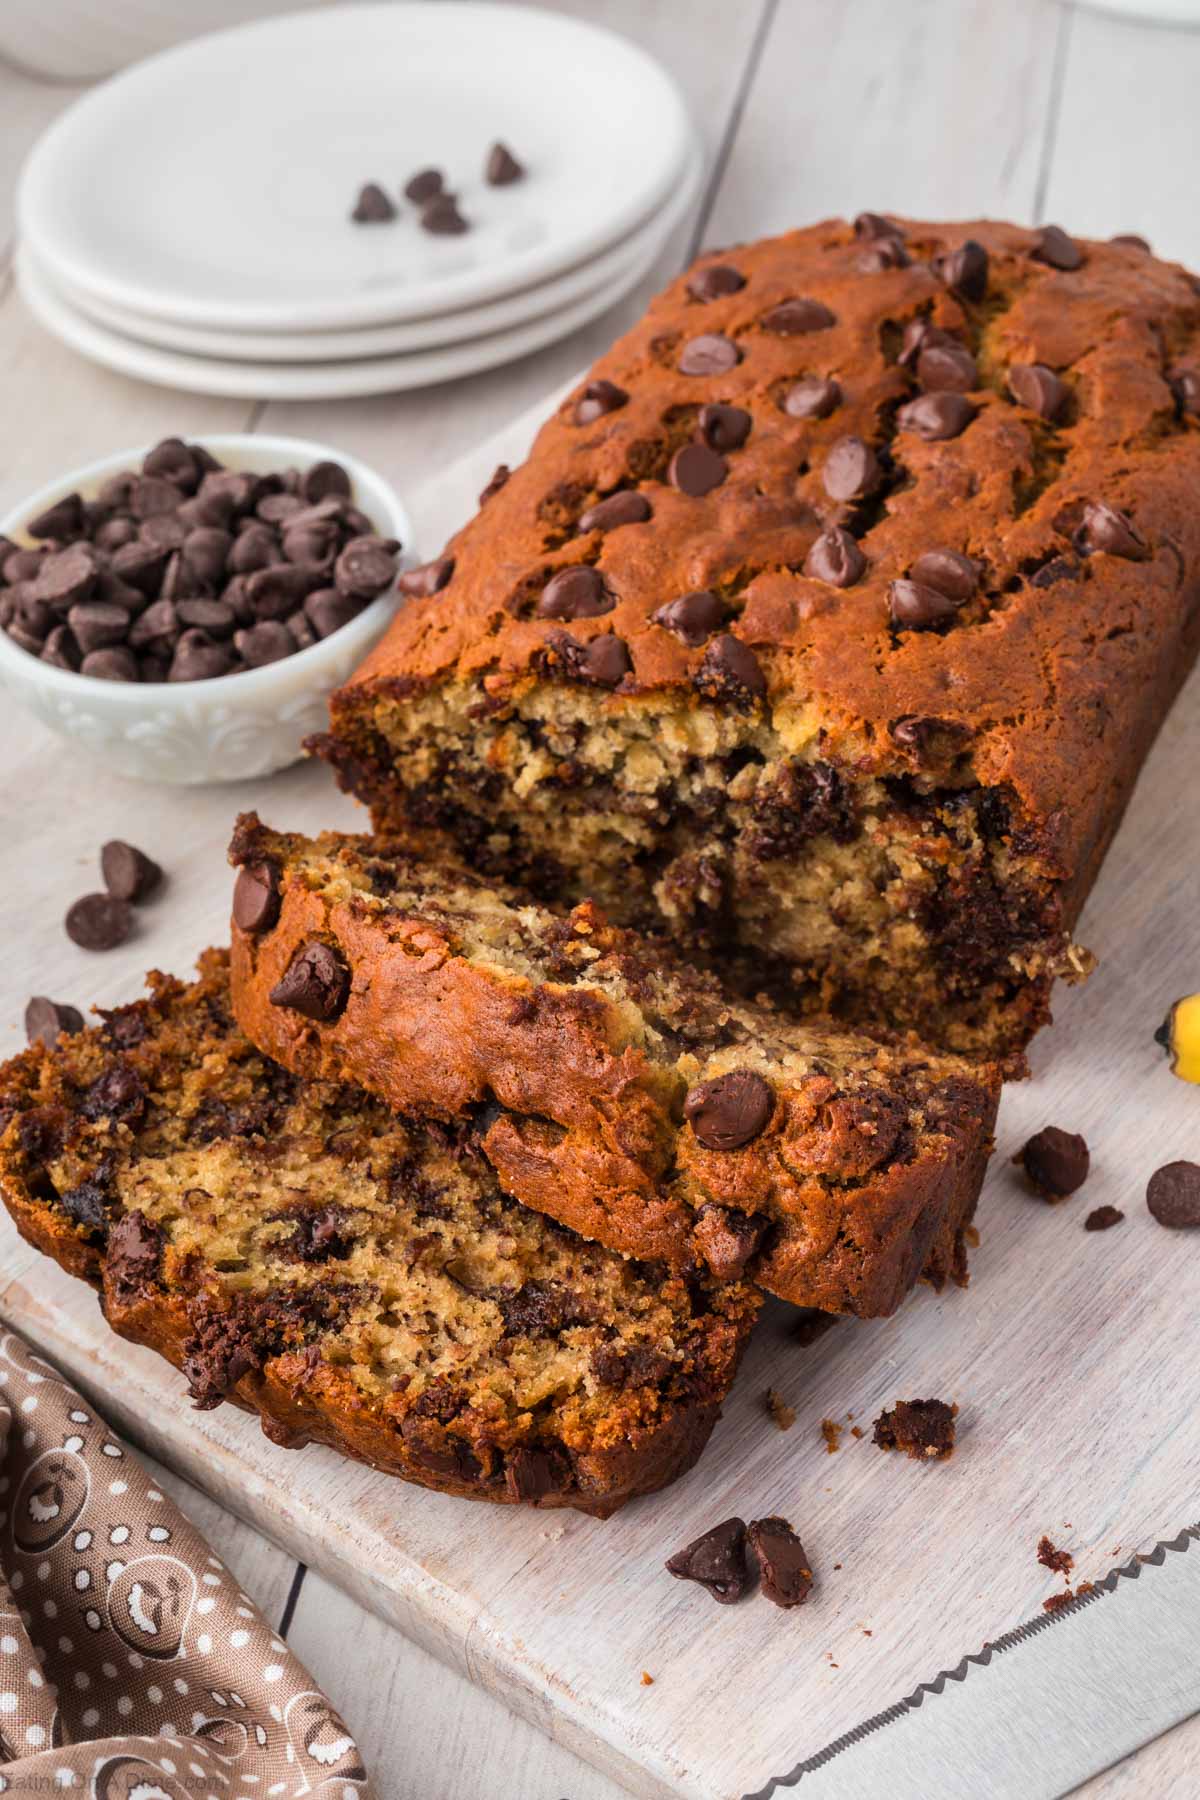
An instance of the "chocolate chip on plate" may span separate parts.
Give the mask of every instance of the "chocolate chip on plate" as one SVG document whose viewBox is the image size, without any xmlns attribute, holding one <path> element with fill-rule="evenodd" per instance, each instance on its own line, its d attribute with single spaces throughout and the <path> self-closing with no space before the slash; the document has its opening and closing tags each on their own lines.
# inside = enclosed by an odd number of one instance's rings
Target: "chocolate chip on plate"
<svg viewBox="0 0 1200 1800">
<path fill-rule="evenodd" d="M 71 1005 L 58 1003 L 44 996 L 33 996 L 27 1004 L 24 1016 L 24 1023 L 28 1044 L 40 1042 L 52 1049 L 60 1034 L 74 1035 L 82 1031 L 84 1022 L 80 1011 Z"/>
<path fill-rule="evenodd" d="M 724 458 L 705 443 L 694 442 L 681 447 L 671 458 L 667 472 L 669 483 L 679 491 L 691 497 L 702 497 L 723 483 L 728 472 L 728 466 Z"/>
<path fill-rule="evenodd" d="M 1053 1201 L 1073 1194 L 1086 1181 L 1090 1167 L 1090 1155 L 1084 1137 L 1049 1125 L 1032 1136 L 1012 1160 L 1022 1168 L 1031 1186 L 1046 1199 Z"/>
<path fill-rule="evenodd" d="M 350 216 L 354 223 L 379 223 L 394 220 L 397 215 L 396 208 L 384 189 L 376 182 L 368 182 L 361 187 Z"/>
<path fill-rule="evenodd" d="M 1069 391 L 1065 383 L 1047 366 L 1035 363 L 1009 365 L 1007 383 L 1010 394 L 1021 405 L 1050 422 L 1061 414 L 1067 400 Z"/>
<path fill-rule="evenodd" d="M 574 423 L 581 425 L 589 424 L 603 416 L 625 406 L 629 398 L 628 392 L 612 382 L 602 378 L 588 382 L 574 406 Z"/>
<path fill-rule="evenodd" d="M 928 442 L 942 441 L 958 437 L 974 417 L 977 408 L 965 395 L 955 392 L 934 392 L 922 394 L 899 409 L 897 416 L 897 426 L 900 431 L 913 433 Z"/>
<path fill-rule="evenodd" d="M 977 302 L 984 298 L 987 288 L 989 269 L 989 260 L 986 248 L 975 240 L 968 239 L 954 250 L 936 255 L 931 262 L 934 272 L 947 288 L 968 301 Z"/>
<path fill-rule="evenodd" d="M 831 447 L 822 469 L 822 480 L 827 494 L 835 501 L 848 501 L 860 499 L 872 493 L 881 485 L 884 472 L 873 449 L 860 437 L 848 435 L 837 440 Z"/>
<path fill-rule="evenodd" d="M 825 419 L 842 403 L 842 390 L 836 379 L 813 376 L 806 376 L 792 386 L 784 397 L 783 410 L 790 416 L 798 418 Z"/>
<path fill-rule="evenodd" d="M 697 1140 L 707 1149 L 729 1151 L 742 1147 L 759 1135 L 769 1122 L 775 1107 L 774 1093 L 768 1082 L 756 1072 L 748 1069 L 736 1069 L 701 1083 L 689 1090 L 684 1103 L 684 1116 L 691 1124 Z"/>
<path fill-rule="evenodd" d="M 716 595 L 709 590 L 698 590 L 681 596 L 663 605 L 652 615 L 653 621 L 671 632 L 690 648 L 699 648 L 724 624 L 725 608 Z"/>
<path fill-rule="evenodd" d="M 741 353 L 736 343 L 725 335 L 717 333 L 704 333 L 686 342 L 680 353 L 677 366 L 682 373 L 689 375 L 711 375 L 727 372 L 741 361 Z"/>
<path fill-rule="evenodd" d="M 710 403 L 701 407 L 698 418 L 699 434 L 711 449 L 720 452 L 732 451 L 742 447 L 751 432 L 753 421 L 751 414 L 743 408 L 721 403 Z"/>
<path fill-rule="evenodd" d="M 1191 1229 L 1200 1227 L 1200 1165 L 1180 1159 L 1162 1166 L 1151 1177 L 1146 1190 L 1147 1208 L 1158 1223 L 1171 1229 Z"/>
<path fill-rule="evenodd" d="M 1056 225 L 1048 225 L 1041 230 L 1039 237 L 1030 253 L 1032 257 L 1058 270 L 1069 271 L 1078 269 L 1084 261 L 1084 253 L 1078 244 L 1064 231 Z"/>
<path fill-rule="evenodd" d="M 256 935 L 272 928 L 278 920 L 281 904 L 281 881 L 279 867 L 268 859 L 243 866 L 238 872 L 233 891 L 232 914 L 235 924 L 246 933 Z"/>
<path fill-rule="evenodd" d="M 452 579 L 455 563 L 453 558 L 444 557 L 435 559 L 402 572 L 397 581 L 397 590 L 407 598 L 419 598 L 428 597 L 444 589 Z"/>
<path fill-rule="evenodd" d="M 568 621 L 603 615 L 614 609 L 616 600 L 599 571 L 589 564 L 561 568 L 546 584 L 535 607 L 535 616 Z"/>
<path fill-rule="evenodd" d="M 943 623 L 957 613 L 961 602 L 924 583 L 911 579 L 897 579 L 889 583 L 887 594 L 889 613 L 894 624 L 900 629 L 921 630 Z"/>
<path fill-rule="evenodd" d="M 125 942 L 133 929 L 134 917 L 132 909 L 127 901 L 106 892 L 83 895 L 72 904 L 65 917 L 65 928 L 68 936 L 82 948 L 98 951 L 109 950 Z"/>
<path fill-rule="evenodd" d="M 486 182 L 492 186 L 503 186 L 512 184 L 522 179 L 526 172 L 524 167 L 511 152 L 503 142 L 497 141 L 490 147 L 485 164 L 484 173 Z"/>
<path fill-rule="evenodd" d="M 803 572 L 807 576 L 840 588 L 850 587 L 860 579 L 867 567 L 867 560 L 859 545 L 850 533 L 839 527 L 832 527 L 820 534 L 814 541 L 805 560 Z"/>
<path fill-rule="evenodd" d="M 688 293 L 696 300 L 704 303 L 730 295 L 742 289 L 746 284 L 746 279 L 736 268 L 726 264 L 711 264 L 694 272 L 687 281 Z"/>
<path fill-rule="evenodd" d="M 406 198 L 419 207 L 424 205 L 443 190 L 444 178 L 440 170 L 431 167 L 419 170 L 407 180 L 403 190 Z"/>
<path fill-rule="evenodd" d="M 764 1597 L 783 1608 L 803 1605 L 812 1589 L 812 1571 L 800 1540 L 786 1519 L 776 1516 L 750 1522 L 747 1528 L 748 1544 L 758 1564 L 762 1592 Z"/>
<path fill-rule="evenodd" d="M 110 840 L 103 845 L 101 852 L 101 871 L 108 893 L 120 900 L 139 904 L 159 887 L 163 874 L 161 867 L 139 849 L 121 840 Z"/>
<path fill-rule="evenodd" d="M 797 297 L 779 303 L 762 315 L 760 322 L 764 329 L 776 334 L 789 336 L 806 334 L 830 328 L 836 323 L 836 316 L 826 305 L 811 298 Z"/>
<path fill-rule="evenodd" d="M 459 211 L 456 198 L 444 191 L 431 198 L 423 207 L 418 218 L 422 229 L 434 235 L 461 235 L 470 229 L 469 222 Z"/>
<path fill-rule="evenodd" d="M 746 1553 L 746 1528 L 742 1519 L 734 1517 L 714 1526 L 667 1559 L 665 1567 L 674 1577 L 699 1583 L 721 1604 L 735 1603 L 746 1590 L 750 1577 Z"/>
<path fill-rule="evenodd" d="M 270 990 L 269 999 L 273 1005 L 294 1011 L 318 1023 L 333 1022 L 343 1010 L 349 994 L 350 978 L 348 968 L 337 950 L 323 941 L 313 940 L 298 950 L 280 981 Z"/>
<path fill-rule="evenodd" d="M 619 490 L 593 505 L 580 515 L 577 526 L 580 532 L 595 530 L 607 531 L 623 525 L 645 522 L 651 518 L 652 509 L 646 496 L 635 490 Z"/>
</svg>

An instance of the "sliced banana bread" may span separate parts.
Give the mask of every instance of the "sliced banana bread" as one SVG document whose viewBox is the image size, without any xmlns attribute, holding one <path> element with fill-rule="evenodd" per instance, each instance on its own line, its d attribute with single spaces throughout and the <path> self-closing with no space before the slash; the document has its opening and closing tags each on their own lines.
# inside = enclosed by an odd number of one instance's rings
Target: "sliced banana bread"
<svg viewBox="0 0 1200 1800">
<path fill-rule="evenodd" d="M 152 974 L 150 998 L 104 1016 L 104 1025 L 21 1054 L 0 1069 L 0 1190 L 23 1236 L 100 1290 L 109 1324 L 183 1368 L 198 1406 L 230 1400 L 261 1415 L 264 1431 L 282 1445 L 315 1440 L 429 1488 L 495 1501 L 571 1506 L 600 1515 L 679 1476 L 703 1449 L 759 1306 L 754 1289 L 622 1259 L 507 1198 L 467 1132 L 402 1123 L 380 1102 L 339 1083 L 302 1082 L 255 1051 L 231 1017 L 226 954 L 206 952 L 194 986 Z"/>
<path fill-rule="evenodd" d="M 767 1004 L 729 1001 L 716 981 L 582 903 L 562 917 L 450 864 L 428 862 L 397 843 L 329 833 L 314 839 L 272 831 L 251 814 L 240 819 L 230 852 L 239 869 L 233 904 L 232 989 L 239 1024 L 262 1050 L 301 1077 L 358 1082 L 404 1113 L 452 1121 L 474 1111 L 481 1145 L 509 1194 L 617 1251 L 732 1278 L 745 1274 L 780 1297 L 829 1312 L 889 1313 L 923 1272 L 936 1284 L 965 1272 L 963 1241 L 990 1150 L 998 1087 L 996 1073 L 904 1043 L 887 1046 L 842 1028 L 788 1021 Z"/>
</svg>

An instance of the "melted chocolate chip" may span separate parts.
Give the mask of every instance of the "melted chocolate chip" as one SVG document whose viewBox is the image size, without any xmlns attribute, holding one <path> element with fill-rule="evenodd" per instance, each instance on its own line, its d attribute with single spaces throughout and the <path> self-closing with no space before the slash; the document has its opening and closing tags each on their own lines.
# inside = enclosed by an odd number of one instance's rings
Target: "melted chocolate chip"
<svg viewBox="0 0 1200 1800">
<path fill-rule="evenodd" d="M 535 607 L 536 617 L 571 621 L 602 615 L 612 611 L 617 601 L 598 570 L 588 564 L 563 567 L 548 581 Z"/>
<path fill-rule="evenodd" d="M 873 449 L 860 437 L 847 435 L 837 440 L 830 449 L 822 470 L 822 480 L 827 494 L 837 502 L 861 499 L 876 491 L 883 481 L 883 470 Z"/>
<path fill-rule="evenodd" d="M 674 1577 L 699 1583 L 718 1601 L 724 1604 L 736 1602 L 745 1591 L 750 1579 L 746 1555 L 746 1528 L 742 1519 L 734 1517 L 714 1526 L 670 1557 L 665 1566 Z"/>
<path fill-rule="evenodd" d="M 669 630 L 690 648 L 699 648 L 724 624 L 725 608 L 716 595 L 708 590 L 698 590 L 679 597 L 658 609 L 653 615 L 654 622 Z"/>
<path fill-rule="evenodd" d="M 698 270 L 689 277 L 687 284 L 688 291 L 696 301 L 707 302 L 729 295 L 742 289 L 746 284 L 746 278 L 733 266 L 722 264 L 712 264 Z"/>
<path fill-rule="evenodd" d="M 736 366 L 741 359 L 741 352 L 734 341 L 722 334 L 706 333 L 689 340 L 683 347 L 678 358 L 678 368 L 683 374 L 700 376 L 724 373 Z"/>
<path fill-rule="evenodd" d="M 899 409 L 897 416 L 897 426 L 900 431 L 913 433 L 928 442 L 949 440 L 960 435 L 974 417 L 977 409 L 963 394 L 954 392 L 935 392 L 922 394 Z"/>
<path fill-rule="evenodd" d="M 843 528 L 833 527 L 820 534 L 811 546 L 805 561 L 803 571 L 806 576 L 840 588 L 852 586 L 861 578 L 867 567 L 867 560 L 856 540 Z"/>
<path fill-rule="evenodd" d="M 585 511 L 578 520 L 578 529 L 582 532 L 594 530 L 607 531 L 623 525 L 649 521 L 652 515 L 650 503 L 644 494 L 634 490 L 622 490 L 608 496 Z"/>
<path fill-rule="evenodd" d="M 696 442 L 685 445 L 675 452 L 670 461 L 667 473 L 671 485 L 690 497 L 702 497 L 723 483 L 728 472 L 728 466 L 724 458 L 705 443 Z"/>
<path fill-rule="evenodd" d="M 989 268 L 989 260 L 987 250 L 975 240 L 969 239 L 952 251 L 934 256 L 932 264 L 935 273 L 947 288 L 968 301 L 977 302 L 984 298 L 987 288 Z"/>
<path fill-rule="evenodd" d="M 1151 1176 L 1146 1193 L 1148 1210 L 1158 1223 L 1171 1229 L 1192 1229 L 1200 1227 L 1200 1166 L 1192 1162 L 1180 1160 L 1164 1165 Z"/>
<path fill-rule="evenodd" d="M 1090 1167 L 1090 1156 L 1084 1137 L 1049 1126 L 1032 1136 L 1014 1158 L 1035 1190 L 1048 1199 L 1061 1199 L 1075 1192 L 1086 1181 Z"/>
<path fill-rule="evenodd" d="M 1010 394 L 1018 403 L 1049 421 L 1056 419 L 1062 412 L 1069 394 L 1066 384 L 1047 366 L 1039 364 L 1012 364 L 1008 370 L 1007 383 Z"/>
<path fill-rule="evenodd" d="M 592 639 L 588 644 L 579 663 L 579 677 L 604 687 L 615 688 L 632 672 L 633 665 L 626 643 L 613 633 L 606 633 Z"/>
<path fill-rule="evenodd" d="M 691 1088 L 684 1101 L 684 1114 L 699 1142 L 708 1149 L 730 1151 L 741 1147 L 759 1135 L 769 1122 L 775 1107 L 774 1093 L 768 1082 L 754 1070 L 736 1069 Z"/>
<path fill-rule="evenodd" d="M 605 379 L 596 379 L 586 385 L 574 408 L 574 421 L 579 425 L 589 424 L 606 415 L 625 406 L 629 398 L 628 393 L 614 383 Z"/>
<path fill-rule="evenodd" d="M 279 867 L 274 861 L 264 859 L 246 865 L 239 870 L 233 890 L 232 913 L 234 923 L 244 932 L 254 935 L 270 930 L 278 920 L 281 902 L 281 879 Z"/>
<path fill-rule="evenodd" d="M 135 1209 L 119 1218 L 109 1231 L 105 1255 L 106 1282 L 119 1302 L 131 1305 L 157 1284 L 160 1276 L 164 1241 L 160 1228 L 139 1211 Z"/>
<path fill-rule="evenodd" d="M 116 1063 L 93 1081 L 85 1091 L 79 1103 L 79 1111 L 83 1117 L 93 1122 L 106 1118 L 126 1121 L 140 1118 L 146 1106 L 146 1092 L 137 1071 L 125 1063 Z"/>
<path fill-rule="evenodd" d="M 693 679 L 697 690 L 707 698 L 738 702 L 766 695 L 766 680 L 756 655 L 750 647 L 730 633 L 723 633 L 709 644 L 702 662 Z"/>
<path fill-rule="evenodd" d="M 700 435 L 711 449 L 718 452 L 727 452 L 741 448 L 749 436 L 753 422 L 751 414 L 741 407 L 720 403 L 711 403 L 701 407 L 698 419 Z"/>
<path fill-rule="evenodd" d="M 762 315 L 760 322 L 764 329 L 779 335 L 801 335 L 830 328 L 836 323 L 836 317 L 828 307 L 816 300 L 800 297 L 781 302 Z"/>
<path fill-rule="evenodd" d="M 836 379 L 814 376 L 806 376 L 790 388 L 783 400 L 783 409 L 790 417 L 822 419 L 828 416 L 842 403 L 842 390 Z"/>
<path fill-rule="evenodd" d="M 336 949 L 321 941 L 315 940 L 306 944 L 296 953 L 282 978 L 270 991 L 269 998 L 272 1004 L 298 1013 L 318 1023 L 332 1022 L 342 1013 L 349 995 L 350 981 L 349 969 Z"/>
<path fill-rule="evenodd" d="M 812 1571 L 800 1541 L 787 1520 L 777 1516 L 751 1521 L 747 1529 L 748 1543 L 759 1565 L 761 1588 L 764 1597 L 784 1609 L 803 1605 L 812 1589 Z"/>
</svg>

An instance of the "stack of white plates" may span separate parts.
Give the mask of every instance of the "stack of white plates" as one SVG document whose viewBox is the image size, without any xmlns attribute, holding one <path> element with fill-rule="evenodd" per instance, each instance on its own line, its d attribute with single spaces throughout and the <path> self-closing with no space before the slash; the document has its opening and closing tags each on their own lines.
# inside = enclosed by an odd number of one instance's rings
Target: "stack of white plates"
<svg viewBox="0 0 1200 1800">
<path fill-rule="evenodd" d="M 52 332 L 95 361 L 150 381 L 212 395 L 315 400 L 405 389 L 492 368 L 555 340 L 615 304 L 652 266 L 697 189 L 701 159 L 682 99 L 671 78 L 639 49 L 605 30 L 532 8 L 457 0 L 413 0 L 408 4 L 341 5 L 223 31 L 153 57 L 88 93 L 58 120 L 33 151 L 21 176 L 19 282 L 28 305 Z M 440 169 L 470 227 L 463 235 L 432 236 L 402 188 L 424 167 Z M 349 216 L 365 183 L 381 185 L 398 210 L 386 223 L 355 224 Z M 526 172 L 510 185 L 489 186 L 483 168 L 492 143 L 505 143 Z"/>
</svg>

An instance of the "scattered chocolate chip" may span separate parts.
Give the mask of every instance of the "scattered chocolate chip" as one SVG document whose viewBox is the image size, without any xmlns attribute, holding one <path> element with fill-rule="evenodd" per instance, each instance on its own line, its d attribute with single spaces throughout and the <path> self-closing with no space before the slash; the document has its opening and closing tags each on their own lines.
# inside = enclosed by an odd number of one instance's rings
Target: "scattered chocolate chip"
<svg viewBox="0 0 1200 1800">
<path fill-rule="evenodd" d="M 478 505 L 482 508 L 506 485 L 511 475 L 511 470 L 508 464 L 499 463 L 489 480 L 478 496 Z"/>
<path fill-rule="evenodd" d="M 85 527 L 84 505 L 81 496 L 76 492 L 66 496 L 29 521 L 26 528 L 30 536 L 36 539 L 65 542 L 81 535 Z"/>
<path fill-rule="evenodd" d="M 1200 1165 L 1180 1159 L 1159 1168 L 1151 1177 L 1146 1190 L 1147 1205 L 1151 1214 L 1159 1224 L 1172 1229 L 1190 1229 L 1200 1227 Z"/>
<path fill-rule="evenodd" d="M 1103 501 L 1092 501 L 1085 507 L 1082 521 L 1075 535 L 1076 547 L 1084 554 L 1106 553 L 1129 560 L 1143 560 L 1148 553 L 1147 542 L 1127 514 Z"/>
<path fill-rule="evenodd" d="M 1124 1220 L 1125 1214 L 1114 1206 L 1105 1204 L 1091 1211 L 1084 1220 L 1085 1230 L 1092 1232 L 1108 1230 Z"/>
<path fill-rule="evenodd" d="M 749 1069 L 736 1069 L 698 1085 L 689 1091 L 684 1102 L 684 1114 L 699 1142 L 708 1149 L 727 1151 L 739 1148 L 758 1136 L 767 1125 L 774 1111 L 775 1099 L 771 1086 L 761 1075 Z"/>
<path fill-rule="evenodd" d="M 699 432 L 707 445 L 714 451 L 727 452 L 742 448 L 754 424 L 751 414 L 741 407 L 719 403 L 711 403 L 701 407 L 698 419 Z"/>
<path fill-rule="evenodd" d="M 603 615 L 614 609 L 617 600 L 597 569 L 587 564 L 561 568 L 547 583 L 535 606 L 535 616 L 568 621 Z"/>
<path fill-rule="evenodd" d="M 1022 1168 L 1031 1186 L 1046 1199 L 1055 1200 L 1068 1196 L 1082 1186 L 1089 1174 L 1090 1158 L 1086 1142 L 1082 1136 L 1049 1125 L 1032 1136 L 1012 1160 Z"/>
<path fill-rule="evenodd" d="M 269 998 L 273 1005 L 294 1011 L 317 1023 L 330 1023 L 342 1013 L 349 995 L 350 977 L 348 968 L 337 950 L 322 941 L 314 940 L 304 945 L 294 956 L 282 978 L 270 991 Z"/>
<path fill-rule="evenodd" d="M 946 1460 L 952 1455 L 955 1446 L 957 1406 L 938 1399 L 931 1398 L 897 1402 L 875 1419 L 872 1442 L 886 1450 L 900 1449 L 915 1461 Z"/>
<path fill-rule="evenodd" d="M 748 699 L 765 697 L 767 690 L 766 680 L 759 661 L 750 646 L 731 634 L 724 633 L 711 640 L 692 682 L 702 695 L 713 700 L 742 702 Z"/>
<path fill-rule="evenodd" d="M 454 558 L 444 557 L 435 559 L 402 572 L 397 581 L 397 590 L 407 598 L 418 598 L 429 597 L 445 588 L 452 578 L 455 565 Z"/>
<path fill-rule="evenodd" d="M 460 212 L 455 197 L 443 191 L 430 199 L 422 208 L 418 219 L 423 230 L 436 235 L 459 235 L 469 230 L 469 223 Z"/>
<path fill-rule="evenodd" d="M 389 548 L 390 541 L 371 536 L 353 538 L 340 553 L 334 567 L 334 584 L 341 592 L 372 599 L 391 586 L 396 574 L 396 559 L 394 549 Z"/>
<path fill-rule="evenodd" d="M 786 1608 L 803 1605 L 812 1589 L 812 1571 L 800 1541 L 788 1522 L 779 1516 L 749 1522 L 746 1539 L 758 1563 L 763 1596 L 777 1605 Z"/>
<path fill-rule="evenodd" d="M 865 211 L 858 214 L 853 221 L 853 229 L 856 237 L 870 241 L 885 239 L 891 237 L 903 239 L 905 234 L 899 225 L 885 216 L 871 211 Z"/>
<path fill-rule="evenodd" d="M 777 304 L 761 316 L 760 323 L 764 329 L 779 335 L 801 335 L 830 328 L 836 323 L 836 317 L 826 305 L 810 298 L 798 297 Z"/>
<path fill-rule="evenodd" d="M 694 272 L 689 278 L 687 284 L 688 291 L 693 298 L 703 303 L 727 296 L 741 290 L 746 284 L 746 278 L 734 267 L 724 264 L 711 264 Z"/>
<path fill-rule="evenodd" d="M 435 168 L 425 168 L 415 173 L 406 183 L 403 190 L 406 198 L 419 207 L 424 205 L 443 190 L 444 180 L 442 172 Z"/>
<path fill-rule="evenodd" d="M 372 181 L 362 186 L 350 216 L 353 221 L 359 223 L 375 223 L 393 221 L 397 215 L 396 208 L 383 188 Z"/>
<path fill-rule="evenodd" d="M 979 387 L 979 377 L 974 357 L 965 346 L 956 342 L 946 343 L 927 343 L 919 352 L 916 363 L 917 380 L 926 393 L 940 392 L 968 393 Z"/>
<path fill-rule="evenodd" d="M 104 881 L 110 895 L 120 900 L 136 904 L 141 902 L 157 889 L 162 880 L 162 868 L 141 850 L 120 840 L 110 840 L 103 845 L 101 852 L 101 868 Z"/>
<path fill-rule="evenodd" d="M 137 661 L 132 652 L 123 646 L 112 646 L 94 650 L 83 656 L 80 666 L 80 673 L 93 679 L 123 681 L 135 681 L 139 679 L 139 671 Z"/>
<path fill-rule="evenodd" d="M 133 912 L 128 902 L 108 893 L 93 893 L 81 897 L 73 903 L 66 914 L 65 929 L 72 941 L 82 948 L 99 951 L 112 949 L 126 941 L 133 929 Z"/>
<path fill-rule="evenodd" d="M 839 439 L 831 446 L 822 470 L 822 480 L 826 493 L 835 501 L 848 501 L 861 499 L 874 492 L 883 482 L 883 470 L 873 449 L 860 437 L 847 435 Z"/>
<path fill-rule="evenodd" d="M 901 407 L 897 415 L 898 430 L 913 433 L 928 442 L 948 440 L 958 436 L 973 419 L 977 409 L 963 394 L 954 392 L 936 392 L 923 394 Z"/>
<path fill-rule="evenodd" d="M 714 1526 L 667 1559 L 666 1568 L 674 1577 L 699 1583 L 719 1602 L 727 1604 L 737 1601 L 745 1591 L 750 1579 L 746 1555 L 746 1528 L 742 1519 L 734 1517 Z"/>
<path fill-rule="evenodd" d="M 587 509 L 578 519 L 578 529 L 582 532 L 597 530 L 605 531 L 627 524 L 646 522 L 651 516 L 652 509 L 648 500 L 642 493 L 632 490 L 620 490 Z"/>
<path fill-rule="evenodd" d="M 980 302 L 986 294 L 989 270 L 989 260 L 987 250 L 975 240 L 967 239 L 955 250 L 936 255 L 931 262 L 934 272 L 947 288 L 962 298 L 972 302 Z"/>
<path fill-rule="evenodd" d="M 856 540 L 844 528 L 832 527 L 821 533 L 815 540 L 809 550 L 803 568 L 804 575 L 839 588 L 851 587 L 861 578 L 867 567 L 867 560 Z"/>
<path fill-rule="evenodd" d="M 629 398 L 628 393 L 614 383 L 605 379 L 596 379 L 587 384 L 574 407 L 574 422 L 579 425 L 589 424 L 606 415 L 625 406 Z"/>
<path fill-rule="evenodd" d="M 723 483 L 728 472 L 728 466 L 724 458 L 705 443 L 696 442 L 685 445 L 675 452 L 670 461 L 667 472 L 669 482 L 679 491 L 691 497 L 702 497 Z"/>
<path fill-rule="evenodd" d="M 741 359 L 741 352 L 731 339 L 721 334 L 705 333 L 690 340 L 683 346 L 678 359 L 678 368 L 683 374 L 700 376 L 724 373 L 736 366 Z"/>
<path fill-rule="evenodd" d="M 923 553 L 912 566 L 910 573 L 913 580 L 960 604 L 972 598 L 978 590 L 979 570 L 973 560 L 961 552 L 945 547 L 935 547 Z"/>
<path fill-rule="evenodd" d="M 264 859 L 244 866 L 238 872 L 233 891 L 232 912 L 234 923 L 245 933 L 256 935 L 271 929 L 278 920 L 281 904 L 281 880 L 279 867 L 272 861 Z"/>
<path fill-rule="evenodd" d="M 1055 225 L 1043 227 L 1036 243 L 1030 253 L 1032 257 L 1056 269 L 1066 271 L 1076 270 L 1083 264 L 1084 254 L 1080 246 L 1059 227 Z"/>
<path fill-rule="evenodd" d="M 690 648 L 699 648 L 724 624 L 725 608 L 715 594 L 706 590 L 698 590 L 679 597 L 661 607 L 652 615 L 654 622 L 669 630 Z"/>
<path fill-rule="evenodd" d="M 889 613 L 894 624 L 902 629 L 926 629 L 944 622 L 954 616 L 961 603 L 947 596 L 930 586 L 912 579 L 898 579 L 889 583 L 887 594 Z"/>
<path fill-rule="evenodd" d="M 1007 381 L 1009 392 L 1018 403 L 1050 422 L 1061 414 L 1070 392 L 1065 383 L 1047 366 L 1039 364 L 1014 364 L 1009 367 Z"/>
<path fill-rule="evenodd" d="M 616 688 L 632 670 L 633 665 L 627 646 L 623 640 L 610 632 L 590 639 L 579 665 L 580 678 L 604 687 Z"/>
<path fill-rule="evenodd" d="M 835 379 L 807 375 L 789 389 L 783 400 L 783 410 L 790 416 L 799 418 L 825 419 L 842 403 L 842 389 Z"/>
<path fill-rule="evenodd" d="M 484 173 L 486 182 L 493 186 L 502 186 L 509 185 L 522 179 L 526 172 L 523 166 L 502 142 L 498 141 L 491 146 L 486 159 Z"/>
<path fill-rule="evenodd" d="M 83 1030 L 82 1014 L 73 1006 L 57 1003 L 44 996 L 33 996 L 25 1008 L 24 1023 L 27 1040 L 30 1044 L 40 1042 L 52 1049 L 60 1034 L 73 1035 Z"/>
</svg>

